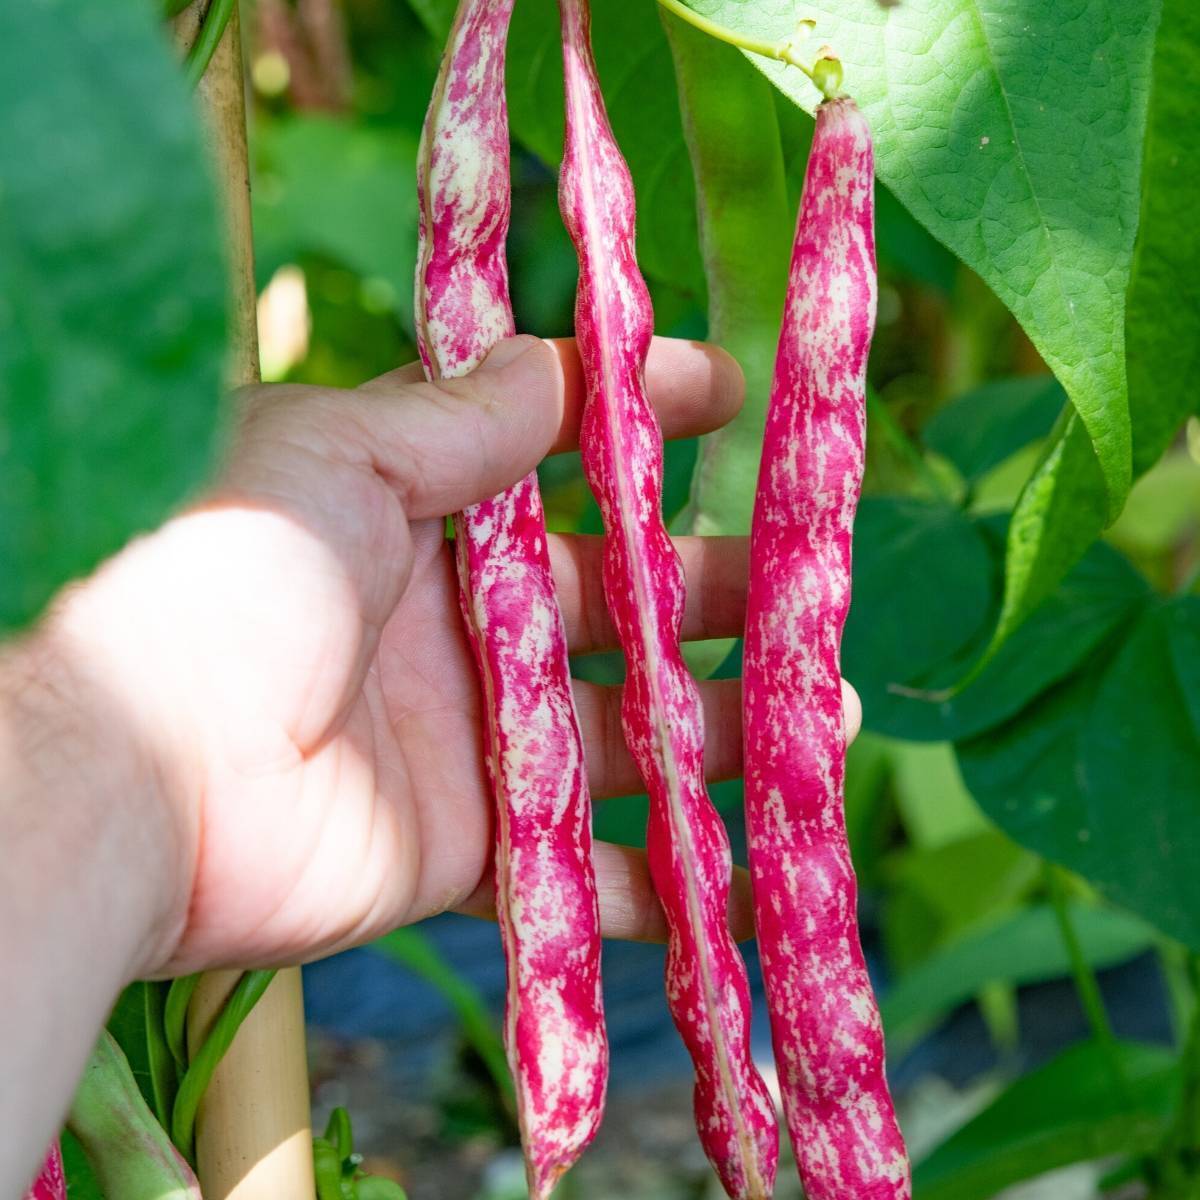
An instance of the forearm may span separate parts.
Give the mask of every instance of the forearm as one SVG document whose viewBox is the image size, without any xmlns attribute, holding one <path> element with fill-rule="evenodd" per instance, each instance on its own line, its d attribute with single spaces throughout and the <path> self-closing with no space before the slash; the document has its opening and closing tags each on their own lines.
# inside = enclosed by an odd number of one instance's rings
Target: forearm
<svg viewBox="0 0 1200 1200">
<path fill-rule="evenodd" d="M 159 781 L 121 704 L 60 619 L 19 644 L 0 649 L 0 964 L 0 1197 L 18 1194 L 62 1118 L 93 1042 L 119 989 L 153 960 L 163 911 L 173 890 L 168 808 L 157 800 Z"/>
</svg>

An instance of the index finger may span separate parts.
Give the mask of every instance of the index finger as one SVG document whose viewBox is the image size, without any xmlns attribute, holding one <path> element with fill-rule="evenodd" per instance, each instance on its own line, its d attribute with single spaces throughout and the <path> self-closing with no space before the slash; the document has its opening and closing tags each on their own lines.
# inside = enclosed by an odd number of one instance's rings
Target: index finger
<svg viewBox="0 0 1200 1200">
<path fill-rule="evenodd" d="M 705 342 L 657 336 L 652 340 L 646 367 L 647 393 L 667 439 L 680 439 L 708 433 L 728 423 L 740 410 L 744 396 L 744 379 L 737 361 L 721 348 Z M 559 427 L 549 453 L 560 453 L 577 449 L 585 394 L 581 363 L 575 338 L 545 339 L 558 358 L 563 381 L 563 391 Z M 362 385 L 368 390 L 380 390 L 421 381 L 424 377 L 420 363 L 411 363 Z"/>
</svg>

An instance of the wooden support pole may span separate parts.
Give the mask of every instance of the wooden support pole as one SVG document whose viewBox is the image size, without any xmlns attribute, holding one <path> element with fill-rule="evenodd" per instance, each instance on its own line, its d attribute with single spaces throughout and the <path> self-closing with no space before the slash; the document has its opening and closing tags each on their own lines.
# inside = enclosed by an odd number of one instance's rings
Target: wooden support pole
<svg viewBox="0 0 1200 1200">
<path fill-rule="evenodd" d="M 196 1125 L 198 1174 L 205 1200 L 312 1200 L 315 1196 L 303 1003 L 299 968 L 281 969 L 243 1025 L 215 1072 L 199 1108 Z M 230 387 L 260 381 L 244 83 L 238 11 L 235 7 L 224 35 L 198 88 L 224 211 L 231 295 L 230 346 L 226 377 Z M 208 972 L 199 984 L 189 1010 L 188 1035 L 192 1048 L 199 1045 L 236 983 L 239 971 Z M 198 0 L 176 19 L 176 34 L 182 48 L 192 45 L 208 4 Z"/>
<path fill-rule="evenodd" d="M 301 980 L 299 968 L 282 969 L 240 1028 L 234 1042 L 216 1070 L 198 1110 L 196 1130 L 197 1169 L 204 1200 L 312 1200 L 315 1195 Z M 189 1045 L 199 1046 L 241 974 L 237 971 L 218 971 L 205 974 L 189 1008 Z"/>
</svg>

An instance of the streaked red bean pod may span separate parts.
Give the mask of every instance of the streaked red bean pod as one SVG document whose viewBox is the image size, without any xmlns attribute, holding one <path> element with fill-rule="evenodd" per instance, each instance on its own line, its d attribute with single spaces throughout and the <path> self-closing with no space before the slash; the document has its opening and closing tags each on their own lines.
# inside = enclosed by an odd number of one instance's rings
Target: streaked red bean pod
<svg viewBox="0 0 1200 1200">
<path fill-rule="evenodd" d="M 25 1200 L 67 1200 L 67 1191 L 62 1159 L 57 1139 L 51 1146 L 41 1170 L 26 1194 Z"/>
<path fill-rule="evenodd" d="M 681 564 L 661 520 L 662 436 L 645 391 L 644 368 L 654 322 L 649 296 L 636 262 L 634 235 L 635 204 L 630 174 L 609 127 L 590 49 L 590 15 L 586 0 L 561 0 L 568 133 L 560 179 L 560 205 L 581 262 L 575 330 L 587 388 L 580 443 L 584 469 L 601 508 L 605 526 L 604 581 L 606 599 L 628 663 L 622 710 L 625 737 L 652 797 L 647 841 L 651 872 L 670 926 L 666 990 L 672 1015 L 696 1065 L 696 1117 L 702 1143 L 730 1196 L 743 1200 L 771 1195 L 779 1138 L 773 1103 L 751 1060 L 749 1040 L 750 1003 L 746 969 L 726 923 L 732 861 L 726 832 L 707 794 L 703 774 L 703 720 L 698 690 L 681 659 L 679 637 L 685 589 Z"/>
<path fill-rule="evenodd" d="M 839 646 L 850 599 L 852 529 L 864 464 L 866 365 L 877 305 L 873 220 L 873 151 L 869 128 L 854 102 L 843 97 L 821 104 L 805 180 L 765 435 L 751 539 L 751 567 L 744 655 L 745 799 L 757 929 L 786 1118 L 808 1200 L 897 1200 L 912 1194 L 908 1163 L 885 1078 L 883 1032 L 858 937 L 855 878 L 846 838 L 843 799 L 845 744 Z"/>
<path fill-rule="evenodd" d="M 602 1012 L 598 903 L 591 857 L 590 811 L 581 740 L 571 687 L 565 632 L 551 574 L 544 517 L 535 473 L 512 488 L 455 516 L 456 548 L 462 609 L 482 681 L 487 727 L 486 760 L 497 812 L 497 907 L 509 974 L 505 1040 L 514 1079 L 531 1196 L 545 1198 L 591 1140 L 602 1117 L 609 1056 Z M 416 292 L 417 329 L 422 362 L 430 379 L 464 375 L 479 364 L 495 343 L 514 332 L 504 251 L 510 211 L 509 145 L 504 87 L 505 44 L 513 0 L 461 0 L 424 127 L 419 163 L 420 237 Z"/>
</svg>

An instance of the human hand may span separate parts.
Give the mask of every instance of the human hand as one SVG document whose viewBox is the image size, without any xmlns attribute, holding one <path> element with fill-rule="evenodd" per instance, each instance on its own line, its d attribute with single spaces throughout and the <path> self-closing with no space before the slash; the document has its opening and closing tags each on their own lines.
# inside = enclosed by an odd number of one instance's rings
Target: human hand
<svg viewBox="0 0 1200 1200">
<path fill-rule="evenodd" d="M 115 682 L 173 814 L 172 887 L 141 972 L 175 974 L 215 965 L 272 964 L 313 958 L 443 910 L 491 911 L 492 814 L 483 764 L 480 691 L 458 608 L 452 549 L 445 536 L 445 515 L 513 484 L 549 453 L 576 447 L 583 388 L 574 343 L 520 338 L 502 344 L 473 376 L 427 385 L 415 364 L 350 392 L 284 384 L 248 390 L 240 432 L 219 485 L 202 503 L 124 552 L 70 599 L 63 614 L 94 675 Z M 734 360 L 709 346 L 658 339 L 648 363 L 649 392 L 668 438 L 701 434 L 728 422 L 741 403 L 742 381 Z M 677 543 L 689 582 L 683 639 L 735 636 L 742 625 L 747 562 L 745 539 L 680 538 Z M 571 652 L 577 655 L 616 647 L 600 584 L 600 538 L 554 534 L 549 544 Z M 598 843 L 595 858 L 603 931 L 610 936 L 658 938 L 666 932 L 641 853 Z M 642 790 L 619 727 L 619 689 L 575 683 L 594 800 Z M 707 727 L 706 770 L 712 779 L 736 777 L 741 758 L 739 681 L 702 682 Z M 734 926 L 750 932 L 744 880 L 735 891 Z M 848 692 L 848 726 L 857 728 L 857 700 Z"/>
</svg>

